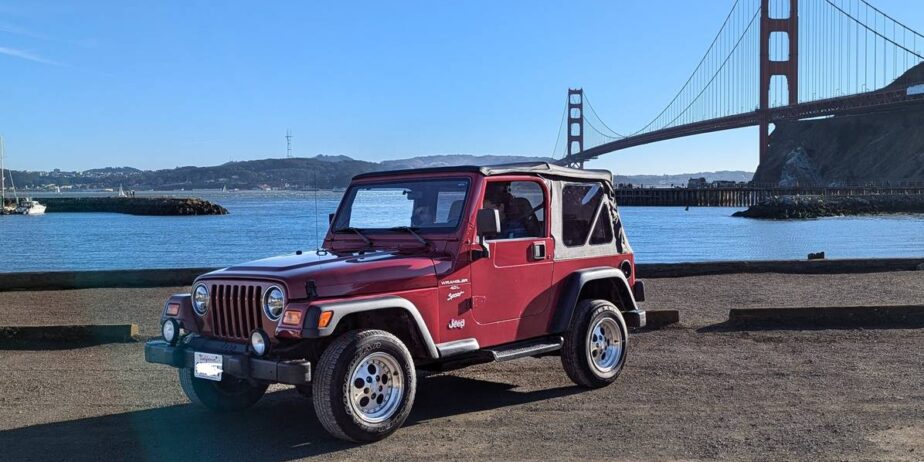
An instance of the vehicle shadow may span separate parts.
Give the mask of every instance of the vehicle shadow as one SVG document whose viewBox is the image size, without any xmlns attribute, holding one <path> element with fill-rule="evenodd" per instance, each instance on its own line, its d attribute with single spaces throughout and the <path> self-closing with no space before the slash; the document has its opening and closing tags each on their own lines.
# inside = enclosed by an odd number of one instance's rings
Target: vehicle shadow
<svg viewBox="0 0 924 462">
<path fill-rule="evenodd" d="M 243 413 L 219 414 L 188 404 L 24 427 L 0 432 L 0 449 L 3 460 L 98 460 L 102 458 L 117 460 L 133 459 L 162 461 L 203 459 L 284 461 L 332 453 L 356 446 L 330 437 L 316 419 L 310 400 L 300 396 L 292 389 L 269 394 L 253 408 Z M 546 400 L 582 392 L 576 386 L 525 392 L 514 391 L 515 385 L 453 376 L 435 376 L 420 380 L 414 409 L 405 427 L 444 417 Z"/>
</svg>

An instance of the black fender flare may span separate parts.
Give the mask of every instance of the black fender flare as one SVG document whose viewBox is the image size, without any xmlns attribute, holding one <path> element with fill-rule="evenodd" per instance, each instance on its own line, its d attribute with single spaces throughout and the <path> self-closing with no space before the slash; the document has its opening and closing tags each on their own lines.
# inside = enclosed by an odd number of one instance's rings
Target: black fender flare
<svg viewBox="0 0 924 462">
<path fill-rule="evenodd" d="M 301 333 L 303 338 L 313 338 L 330 336 L 335 330 L 342 319 L 354 313 L 388 309 L 399 309 L 404 310 L 415 324 L 420 338 L 423 342 L 428 353 L 432 359 L 438 359 L 440 355 L 429 331 L 417 307 L 407 299 L 397 296 L 384 296 L 354 300 L 346 300 L 327 303 L 320 301 L 311 304 L 308 310 L 306 324 L 313 325 L 317 325 L 317 319 L 322 311 L 333 311 L 332 319 L 326 328 L 304 328 Z"/>
<path fill-rule="evenodd" d="M 576 271 L 570 275 L 562 288 L 550 328 L 550 332 L 555 333 L 567 331 L 569 327 L 582 290 L 588 282 L 600 280 L 611 280 L 615 282 L 622 304 L 620 308 L 624 311 L 633 311 L 639 309 L 626 276 L 620 269 L 612 267 L 596 267 Z"/>
</svg>

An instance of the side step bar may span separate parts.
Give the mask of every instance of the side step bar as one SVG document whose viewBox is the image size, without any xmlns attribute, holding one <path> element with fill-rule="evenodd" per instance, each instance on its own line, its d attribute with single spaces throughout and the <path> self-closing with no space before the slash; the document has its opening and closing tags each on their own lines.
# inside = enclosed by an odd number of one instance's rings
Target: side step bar
<svg viewBox="0 0 924 462">
<path fill-rule="evenodd" d="M 491 354 L 495 361 L 501 362 L 524 357 L 535 356 L 559 350 L 562 346 L 564 340 L 560 337 L 549 337 L 540 339 L 517 343 L 485 349 L 485 351 Z"/>
</svg>

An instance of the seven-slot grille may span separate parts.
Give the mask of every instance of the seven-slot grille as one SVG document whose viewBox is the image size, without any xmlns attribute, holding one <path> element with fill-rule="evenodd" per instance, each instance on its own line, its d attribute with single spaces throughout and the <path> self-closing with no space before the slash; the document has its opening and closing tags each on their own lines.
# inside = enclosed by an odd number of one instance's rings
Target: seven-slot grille
<svg viewBox="0 0 924 462">
<path fill-rule="evenodd" d="M 262 299 L 263 287 L 255 285 L 218 284 L 211 284 L 210 293 L 212 310 L 211 317 L 212 330 L 215 336 L 229 339 L 248 340 L 252 331 L 261 326 L 262 320 Z"/>
</svg>

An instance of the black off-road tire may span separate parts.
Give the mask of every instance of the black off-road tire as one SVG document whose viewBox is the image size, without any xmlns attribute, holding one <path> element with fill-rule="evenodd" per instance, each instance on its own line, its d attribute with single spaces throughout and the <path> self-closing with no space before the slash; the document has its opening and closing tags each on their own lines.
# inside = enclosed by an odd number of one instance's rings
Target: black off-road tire
<svg viewBox="0 0 924 462">
<path fill-rule="evenodd" d="M 578 385 L 587 388 L 600 388 L 608 385 L 616 380 L 625 363 L 628 350 L 628 332 L 625 321 L 617 307 L 609 301 L 600 299 L 594 300 L 586 299 L 579 302 L 574 313 L 569 331 L 565 333 L 563 346 L 561 352 L 561 358 L 564 369 L 571 380 Z M 609 368 L 602 370 L 596 366 L 590 352 L 589 344 L 595 336 L 590 330 L 602 322 L 615 334 L 621 334 L 621 343 L 622 347 L 613 365 Z"/>
<path fill-rule="evenodd" d="M 225 375 L 221 382 L 206 380 L 195 377 L 192 368 L 179 368 L 178 372 L 180 385 L 188 398 L 192 403 L 200 405 L 217 412 L 230 412 L 239 411 L 249 408 L 262 398 L 268 387 L 267 385 L 254 385 L 249 382 Z"/>
<path fill-rule="evenodd" d="M 395 335 L 379 330 L 357 330 L 345 333 L 330 344 L 319 359 L 313 384 L 313 402 L 315 411 L 322 426 L 334 437 L 353 442 L 365 443 L 381 440 L 401 427 L 411 412 L 416 393 L 416 373 L 412 357 L 406 346 Z M 393 414 L 380 422 L 369 422 L 355 412 L 351 394 L 353 383 L 351 375 L 367 357 L 376 353 L 387 354 L 396 361 L 396 369 L 403 373 L 401 392 L 394 395 L 397 400 Z"/>
</svg>

